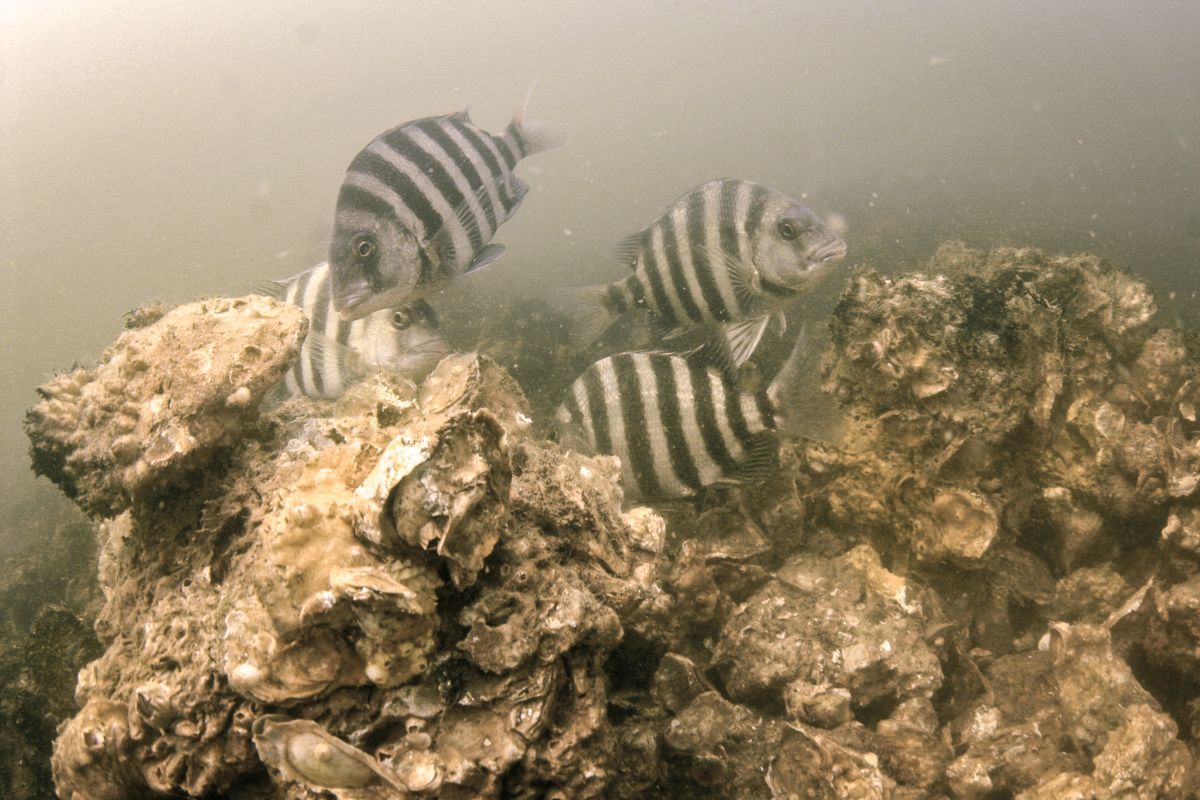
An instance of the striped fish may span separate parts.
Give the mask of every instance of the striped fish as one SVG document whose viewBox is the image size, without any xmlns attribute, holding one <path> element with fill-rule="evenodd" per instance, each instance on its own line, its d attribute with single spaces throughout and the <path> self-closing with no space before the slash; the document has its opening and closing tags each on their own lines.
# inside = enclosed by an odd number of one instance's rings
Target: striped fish
<svg viewBox="0 0 1200 800">
<path fill-rule="evenodd" d="M 514 214 L 530 187 L 513 173 L 517 164 L 523 157 L 561 145 L 562 137 L 550 127 L 526 120 L 524 106 L 501 136 L 494 136 L 473 124 L 466 111 L 407 122 L 376 137 L 350 162 L 338 196 L 329 254 L 333 278 L 333 306 L 344 319 L 356 319 L 377 310 L 396 307 L 424 296 L 435 286 L 495 261 L 504 251 L 503 246 L 489 243 L 498 228 Z"/>
<path fill-rule="evenodd" d="M 633 270 L 626 278 L 608 285 L 577 288 L 554 293 L 551 299 L 577 322 L 576 343 L 586 345 L 605 331 L 618 318 L 635 307 L 647 309 L 659 329 L 669 338 L 685 330 L 698 328 L 723 334 L 715 339 L 736 368 L 752 354 L 773 314 L 807 288 L 828 266 L 844 258 L 847 246 L 815 213 L 789 196 L 752 182 L 732 178 L 707 182 L 680 197 L 659 218 L 618 245 L 618 258 Z"/>
<path fill-rule="evenodd" d="M 264 292 L 302 308 L 311 325 L 296 361 L 285 377 L 283 388 L 289 396 L 305 396 L 316 399 L 336 399 L 350 385 L 375 369 L 390 369 L 415 382 L 425 377 L 450 350 L 439 332 L 436 315 L 423 300 L 401 308 L 378 311 L 352 321 L 341 320 L 335 312 L 332 299 L 331 274 L 327 263 L 322 263 L 291 278 L 261 287 Z"/>
<path fill-rule="evenodd" d="M 787 385 L 799 380 L 803 333 L 792 353 L 768 388 L 755 393 L 745 393 L 732 381 L 694 356 L 654 352 L 623 353 L 595 361 L 572 385 L 554 417 L 560 442 L 590 454 L 616 455 L 621 460 L 622 478 L 627 494 L 640 498 L 672 498 L 692 495 L 709 486 L 753 482 L 767 477 L 777 466 L 781 401 Z"/>
</svg>

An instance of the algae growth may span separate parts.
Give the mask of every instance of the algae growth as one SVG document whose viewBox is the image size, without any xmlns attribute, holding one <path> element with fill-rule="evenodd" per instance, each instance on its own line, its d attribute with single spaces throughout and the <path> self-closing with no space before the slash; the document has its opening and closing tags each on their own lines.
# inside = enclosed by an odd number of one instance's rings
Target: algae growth
<svg viewBox="0 0 1200 800">
<path fill-rule="evenodd" d="M 845 416 L 840 443 L 788 442 L 779 474 L 759 487 L 710 491 L 697 501 L 626 508 L 614 459 L 582 457 L 539 435 L 554 386 L 517 382 L 488 355 L 451 355 L 418 388 L 379 373 L 330 406 L 297 399 L 270 409 L 260 403 L 295 355 L 306 324 L 295 310 L 263 298 L 206 301 L 140 320 L 91 368 L 52 379 L 27 419 L 35 465 L 99 521 L 100 655 L 79 673 L 76 713 L 59 727 L 53 755 L 54 786 L 64 799 L 175 796 L 248 798 L 525 797 L 1186 798 L 1200 791 L 1194 740 L 1200 725 L 1200 600 L 1198 364 L 1178 331 L 1154 328 L 1154 301 L 1142 283 L 1088 256 L 1050 257 L 1031 249 L 978 252 L 950 243 L 921 272 L 893 277 L 856 273 L 834 311 L 822 378 Z M 551 331 L 531 326 L 515 342 L 487 334 L 500 363 L 538 353 L 569 360 Z"/>
</svg>

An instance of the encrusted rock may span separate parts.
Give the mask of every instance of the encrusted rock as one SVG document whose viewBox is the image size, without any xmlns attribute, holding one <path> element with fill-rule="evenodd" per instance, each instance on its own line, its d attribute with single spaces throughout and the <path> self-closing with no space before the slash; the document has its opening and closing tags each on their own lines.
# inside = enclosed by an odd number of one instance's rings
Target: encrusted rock
<svg viewBox="0 0 1200 800">
<path fill-rule="evenodd" d="M 188 478 L 190 473 L 204 465 L 220 448 L 232 445 L 245 423 L 254 418 L 257 404 L 280 379 L 297 353 L 307 325 L 299 308 L 258 295 L 237 299 L 218 298 L 182 305 L 144 326 L 127 331 L 104 353 L 98 366 L 57 376 L 38 390 L 43 399 L 29 411 L 26 421 L 35 471 L 50 478 L 89 513 L 112 517 L 129 507 L 130 503 Z"/>
<path fill-rule="evenodd" d="M 836 308 L 823 372 L 846 417 L 840 442 L 785 441 L 777 474 L 754 488 L 713 487 L 692 500 L 625 508 L 617 459 L 585 457 L 539 437 L 577 354 L 531 322 L 510 342 L 501 328 L 488 333 L 523 387 L 486 355 L 449 356 L 419 388 L 378 372 L 329 405 L 294 399 L 261 414 L 259 379 L 193 379 L 195 353 L 270 361 L 277 377 L 304 326 L 240 317 L 247 301 L 212 301 L 171 311 L 147 309 L 97 368 L 58 378 L 29 420 L 37 460 L 93 515 L 125 514 L 101 522 L 99 572 L 106 602 L 95 627 L 106 652 L 78 674 L 78 714 L 61 727 L 52 767 L 60 795 L 74 800 L 150 796 L 372 800 L 383 797 L 794 798 L 1194 797 L 1200 775 L 1186 739 L 1200 729 L 1200 623 L 1199 376 L 1189 333 L 1152 329 L 1153 302 L 1144 285 L 1089 256 L 1051 257 L 1027 248 L 980 252 L 947 244 L 920 274 L 856 274 Z M 784 342 L 769 335 L 741 378 L 753 386 Z M 527 361 L 530 351 L 553 355 L 549 372 Z"/>
<path fill-rule="evenodd" d="M 403 433 L 391 441 L 356 494 L 356 523 L 361 535 L 374 545 L 423 549 L 435 545 L 437 554 L 447 560 L 454 582 L 460 586 L 471 584 L 497 540 L 506 515 L 511 477 L 507 429 L 519 429 L 523 399 L 518 388 L 490 360 L 468 355 L 453 355 L 443 360 L 425 381 L 419 401 L 423 416 L 407 421 Z M 487 385 L 490 376 L 504 376 L 504 391 Z M 500 407 L 500 416 L 481 404 L 491 401 Z"/>
<path fill-rule="evenodd" d="M 284 797 L 309 797 L 325 791 L 352 800 L 409 793 L 492 796 L 523 781 L 551 780 L 578 797 L 596 796 L 607 783 L 606 683 L 601 665 L 623 635 L 617 612 L 656 613 L 649 550 L 634 558 L 613 463 L 564 455 L 527 439 L 524 399 L 511 379 L 486 358 L 469 355 L 448 357 L 414 395 L 378 377 L 364 381 L 323 416 L 307 400 L 290 401 L 256 423 L 254 437 L 236 438 L 231 422 L 205 448 L 227 447 L 222 470 L 195 473 L 188 491 L 162 495 L 129 490 L 130 511 L 102 525 L 100 575 L 106 601 L 97 626 L 107 651 L 81 672 L 76 694 L 82 710 L 60 730 L 53 763 L 56 785 L 64 798 L 243 795 L 247 777 L 268 766 Z M 221 322 L 259 302 L 211 301 L 169 313 L 122 338 L 155 331 L 193 353 L 294 353 L 303 324 L 266 331 L 249 323 L 231 330 Z M 214 387 L 203 407 L 178 402 L 186 420 L 253 421 L 260 385 L 233 370 L 236 386 Z M 160 380 L 156 386 L 108 381 L 137 407 L 155 402 L 160 386 L 182 387 L 190 359 L 149 365 Z M 91 462 L 77 460 L 73 479 L 81 497 L 113 496 L 108 477 Z M 264 300 L 259 319 L 280 322 L 293 314 Z M 512 467 L 511 443 L 523 441 L 519 468 Z M 287 365 L 284 357 L 261 381 L 275 381 Z M 115 505 L 89 501 L 88 509 L 108 514 Z"/>
<path fill-rule="evenodd" d="M 893 795 L 894 783 L 883 774 L 875 754 L 856 751 L 800 726 L 786 726 L 783 730 L 780 743 L 770 763 L 765 779 L 771 798 L 816 797 L 860 798 L 864 800 L 885 800 Z"/>
<path fill-rule="evenodd" d="M 812 684 L 848 689 L 854 705 L 859 708 L 882 702 L 898 703 L 911 697 L 929 697 L 941 685 L 942 675 L 937 658 L 924 639 L 925 620 L 919 600 L 911 595 L 904 581 L 882 569 L 874 552 L 864 545 L 831 562 L 807 556 L 796 556 L 779 570 L 778 576 L 737 609 L 725 625 L 713 659 L 720 667 L 730 696 L 743 702 L 764 703 L 780 697 L 786 683 L 800 679 Z"/>
</svg>

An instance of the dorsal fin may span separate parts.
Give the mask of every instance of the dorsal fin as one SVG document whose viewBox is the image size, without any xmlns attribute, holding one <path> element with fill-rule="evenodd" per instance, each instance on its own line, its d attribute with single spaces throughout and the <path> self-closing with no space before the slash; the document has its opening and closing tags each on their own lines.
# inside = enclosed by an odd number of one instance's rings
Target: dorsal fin
<svg viewBox="0 0 1200 800">
<path fill-rule="evenodd" d="M 288 288 L 294 284 L 302 277 L 327 267 L 327 262 L 324 261 L 314 266 L 285 278 L 262 280 L 256 281 L 252 286 L 253 292 L 279 299 L 284 299 Z"/>
<path fill-rule="evenodd" d="M 253 283 L 252 292 L 280 300 L 283 300 L 292 281 L 268 280 L 264 280 Z"/>
</svg>

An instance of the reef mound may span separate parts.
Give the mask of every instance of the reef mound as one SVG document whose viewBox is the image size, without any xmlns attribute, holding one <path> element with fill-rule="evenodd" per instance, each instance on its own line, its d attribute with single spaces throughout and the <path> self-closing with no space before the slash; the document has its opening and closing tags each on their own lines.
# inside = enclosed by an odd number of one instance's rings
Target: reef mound
<svg viewBox="0 0 1200 800">
<path fill-rule="evenodd" d="M 1200 502 L 1200 364 L 1178 331 L 1155 328 L 1153 298 L 1142 283 L 1090 256 L 1050 257 L 1030 248 L 978 252 L 952 242 L 922 272 L 893 277 L 857 272 L 833 313 L 823 379 L 845 416 L 842 441 L 786 443 L 778 475 L 759 487 L 714 490 L 695 501 L 626 508 L 614 459 L 582 457 L 540 437 L 521 387 L 486 354 L 450 355 L 419 387 L 377 373 L 330 405 L 297 399 L 262 411 L 258 402 L 295 356 L 305 322 L 266 300 L 211 300 L 145 318 L 96 367 L 51 380 L 28 420 L 35 465 L 99 521 L 100 656 L 79 673 L 76 715 L 59 726 L 52 764 L 57 792 L 69 800 L 170 796 L 247 798 L 532 797 L 1130 798 L 1185 798 L 1200 795 Z M 176 346 L 223 368 L 197 374 L 197 360 L 157 358 L 130 372 L 132 359 Z M 163 441 L 190 444 L 151 464 Z M 116 426 L 134 424 L 136 445 L 122 445 Z"/>
</svg>

